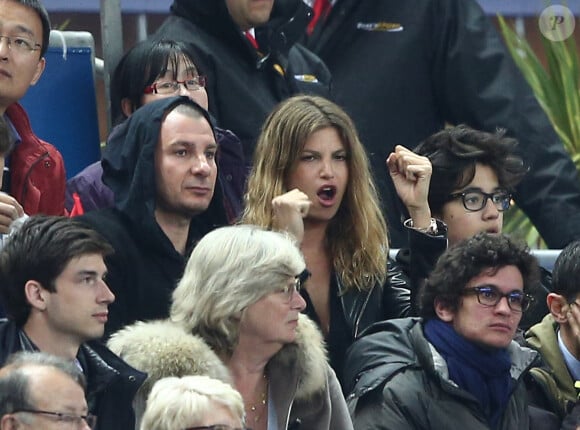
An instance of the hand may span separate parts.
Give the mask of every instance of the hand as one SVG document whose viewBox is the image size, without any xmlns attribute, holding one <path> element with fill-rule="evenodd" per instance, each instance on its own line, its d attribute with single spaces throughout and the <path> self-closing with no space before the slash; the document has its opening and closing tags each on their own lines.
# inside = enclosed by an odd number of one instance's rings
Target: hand
<svg viewBox="0 0 580 430">
<path fill-rule="evenodd" d="M 3 192 L 0 192 L 0 234 L 6 234 L 10 231 L 10 227 L 13 221 L 25 215 L 22 207 L 15 198 Z"/>
<path fill-rule="evenodd" d="M 396 189 L 397 193 L 407 208 L 413 221 L 413 226 L 417 228 L 426 228 L 430 225 L 431 214 L 427 199 L 432 171 L 432 166 L 430 160 L 426 157 L 418 155 L 401 145 L 397 145 L 386 161 L 388 169 Z"/>
<path fill-rule="evenodd" d="M 307 195 L 298 189 L 294 189 L 286 193 L 276 197 L 272 201 L 272 206 L 274 214 L 273 228 L 277 230 L 287 231 L 295 236 L 299 243 L 301 243 L 304 235 L 304 224 L 303 220 L 307 215 L 312 204 Z"/>
</svg>

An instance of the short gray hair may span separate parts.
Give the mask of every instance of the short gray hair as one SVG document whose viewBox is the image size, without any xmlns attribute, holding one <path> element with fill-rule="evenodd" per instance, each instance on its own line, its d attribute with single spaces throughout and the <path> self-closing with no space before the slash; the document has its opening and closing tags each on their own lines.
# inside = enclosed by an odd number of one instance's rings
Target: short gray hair
<svg viewBox="0 0 580 430">
<path fill-rule="evenodd" d="M 170 314 L 172 320 L 194 334 L 198 334 L 219 354 L 224 353 L 231 354 L 238 341 L 238 326 L 243 310 L 263 297 L 284 287 L 287 278 L 297 275 L 306 267 L 303 257 L 294 241 L 286 234 L 268 230 L 252 225 L 238 225 L 219 228 L 204 236 L 195 248 L 190 257 L 183 276 L 173 294 L 173 302 Z"/>
<path fill-rule="evenodd" d="M 52 368 L 67 375 L 85 390 L 86 384 L 84 375 L 75 364 L 60 357 L 40 352 L 17 352 L 9 357 L 5 365 L 0 371 L 0 417 L 24 409 L 32 409 L 36 406 L 32 404 L 30 389 L 30 376 L 25 369 L 35 367 L 45 367 Z"/>
<path fill-rule="evenodd" d="M 153 387 L 147 403 L 147 407 L 139 430 L 171 430 L 185 428 L 191 426 L 200 425 L 207 415 L 211 415 L 215 403 L 222 405 L 243 425 L 245 413 L 243 399 L 239 392 L 230 385 L 221 381 L 205 376 L 197 375 L 193 376 L 185 376 L 181 378 L 171 377 L 159 380 Z"/>
</svg>

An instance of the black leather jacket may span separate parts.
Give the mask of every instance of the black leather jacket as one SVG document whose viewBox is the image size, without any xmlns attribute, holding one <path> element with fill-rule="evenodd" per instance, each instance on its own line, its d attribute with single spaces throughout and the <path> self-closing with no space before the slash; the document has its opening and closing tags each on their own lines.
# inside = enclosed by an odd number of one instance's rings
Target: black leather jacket
<svg viewBox="0 0 580 430">
<path fill-rule="evenodd" d="M 128 430 L 135 428 L 135 419 L 132 406 L 133 399 L 137 391 L 146 379 L 146 374 L 134 369 L 100 343 L 95 341 L 86 343 L 81 345 L 77 358 L 81 364 L 87 381 L 86 397 L 90 412 L 97 416 L 97 430 Z M 22 331 L 12 321 L 0 319 L 0 366 L 5 362 L 10 354 L 21 351 L 35 351 L 36 347 L 24 336 Z"/>
<path fill-rule="evenodd" d="M 328 346 L 330 363 L 341 381 L 345 351 L 360 335 L 366 328 L 379 321 L 416 315 L 415 298 L 423 280 L 428 276 L 440 254 L 447 248 L 446 225 L 438 221 L 439 236 L 430 236 L 408 228 L 410 248 L 399 251 L 396 260 L 388 259 L 388 277 L 384 285 L 377 284 L 368 290 L 363 291 L 346 287 L 338 275 L 334 273 L 331 285 L 331 328 L 326 340 Z M 304 293 L 307 304 L 306 313 L 319 324 L 318 317 L 305 291 Z M 333 301 L 337 295 L 341 315 L 333 314 Z"/>
</svg>

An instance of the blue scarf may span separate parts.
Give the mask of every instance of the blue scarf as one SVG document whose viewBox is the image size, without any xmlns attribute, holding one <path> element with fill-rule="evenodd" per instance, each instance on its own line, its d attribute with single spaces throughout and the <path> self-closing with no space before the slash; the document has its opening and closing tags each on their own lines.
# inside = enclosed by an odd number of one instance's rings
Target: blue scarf
<svg viewBox="0 0 580 430">
<path fill-rule="evenodd" d="M 512 380 L 510 375 L 511 359 L 507 349 L 485 349 L 459 335 L 450 324 L 437 319 L 426 321 L 424 331 L 426 337 L 446 361 L 450 379 L 455 382 L 458 386 L 472 395 L 478 400 L 492 429 L 497 428 L 506 406 L 512 387 Z"/>
</svg>

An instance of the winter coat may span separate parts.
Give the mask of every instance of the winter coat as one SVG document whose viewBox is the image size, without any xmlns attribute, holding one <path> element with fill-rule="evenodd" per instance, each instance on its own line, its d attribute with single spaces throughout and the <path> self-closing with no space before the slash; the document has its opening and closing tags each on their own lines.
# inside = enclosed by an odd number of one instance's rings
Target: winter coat
<svg viewBox="0 0 580 430">
<path fill-rule="evenodd" d="M 267 364 L 269 387 L 269 397 L 274 405 L 278 420 L 277 425 L 279 430 L 297 428 L 304 430 L 331 430 L 353 429 L 340 387 L 334 373 L 327 363 L 321 334 L 312 321 L 304 315 L 299 316 L 296 342 L 284 346 Z M 147 323 L 137 323 L 114 334 L 109 341 L 109 346 L 127 361 L 157 377 L 169 376 L 173 371 L 177 377 L 186 374 L 204 374 L 224 380 L 223 370 L 225 367 L 217 356 L 224 352 L 214 351 L 200 336 L 193 336 L 168 321 L 155 321 Z"/>
<path fill-rule="evenodd" d="M 562 419 L 571 409 L 578 398 L 577 391 L 574 387 L 574 381 L 567 367 L 559 347 L 557 334 L 558 330 L 558 323 L 554 321 L 552 314 L 547 314 L 541 322 L 533 326 L 525 335 L 525 339 L 528 346 L 539 352 L 543 362 L 543 366 L 531 368 L 530 374 L 533 383 L 531 386 L 532 402 L 546 409 L 554 411 Z"/>
<path fill-rule="evenodd" d="M 99 342 L 88 342 L 81 345 L 77 358 L 82 367 L 87 383 L 86 397 L 89 408 L 89 412 L 97 416 L 97 430 L 126 430 L 134 427 L 134 415 L 132 405 L 133 398 L 139 388 L 146 378 L 145 374 L 133 368 Z M 21 330 L 13 322 L 6 320 L 0 320 L 0 368 L 4 363 L 10 354 L 20 351 L 37 351 L 36 347 L 28 342 L 24 342 Z"/>
<path fill-rule="evenodd" d="M 319 26 L 307 42 L 307 47 L 319 55 L 331 71 L 333 78 L 333 94 L 336 100 L 353 118 L 370 158 L 379 191 L 386 210 L 392 247 L 406 247 L 406 235 L 401 224 L 401 207 L 385 163 L 387 157 L 397 144 L 412 148 L 432 134 L 444 128 L 445 124 L 466 124 L 473 128 L 493 132 L 498 128 L 506 129 L 508 135 L 518 139 L 521 154 L 531 169 L 517 188 L 514 199 L 530 218 L 550 248 L 561 248 L 575 238 L 580 238 L 580 184 L 577 171 L 529 86 L 517 68 L 493 24 L 475 0 L 337 0 L 326 21 L 320 19 Z M 277 0 L 277 2 L 294 3 L 300 0 Z"/>
<path fill-rule="evenodd" d="M 52 215 L 65 215 L 64 200 L 66 176 L 63 158 L 59 151 L 52 145 L 40 139 L 33 133 L 28 116 L 20 104 L 14 103 L 7 108 L 6 115 L 20 136 L 21 141 L 9 154 L 10 161 L 9 192 L 23 207 L 25 213 L 29 215 L 39 214 Z"/>
<path fill-rule="evenodd" d="M 109 318 L 105 328 L 107 335 L 134 321 L 164 318 L 168 316 L 172 293 L 178 280 L 182 276 L 188 255 L 196 241 L 214 228 L 228 224 L 221 188 L 217 180 L 213 197 L 207 210 L 192 218 L 187 241 L 187 249 L 185 255 L 180 254 L 158 224 L 154 216 L 156 193 L 154 166 L 154 156 L 162 120 L 167 112 L 177 103 L 194 103 L 185 97 L 173 97 L 145 104 L 120 125 L 121 129 L 118 134 L 119 141 L 111 141 L 102 157 L 103 181 L 113 192 L 115 197 L 115 207 L 87 213 L 79 218 L 104 236 L 113 245 L 114 253 L 105 259 L 108 271 L 107 284 L 116 297 L 115 302 L 109 306 Z"/>
<path fill-rule="evenodd" d="M 195 63 L 201 73 L 208 77 L 206 88 L 209 101 L 209 110 L 216 119 L 218 126 L 229 129 L 239 137 L 243 146 L 246 163 L 251 164 L 255 144 L 263 123 L 267 116 L 280 101 L 299 93 L 309 93 L 328 97 L 330 93 L 330 75 L 326 67 L 318 57 L 295 42 L 302 36 L 312 11 L 301 2 L 289 10 L 282 10 L 276 1 L 268 24 L 256 30 L 256 38 L 259 44 L 259 52 L 254 48 L 231 18 L 227 9 L 225 0 L 174 0 L 170 15 L 152 37 L 156 39 L 172 39 L 192 43 L 195 50 Z"/>
<path fill-rule="evenodd" d="M 387 279 L 384 285 L 376 284 L 369 289 L 362 291 L 355 288 L 347 288 L 338 274 L 334 273 L 331 282 L 331 301 L 338 301 L 340 313 L 333 313 L 331 303 L 330 331 L 325 340 L 328 346 L 330 363 L 342 384 L 345 352 L 366 328 L 379 321 L 416 315 L 416 302 L 420 285 L 433 268 L 438 257 L 446 249 L 447 243 L 446 234 L 447 230 L 444 223 L 438 222 L 439 236 L 432 236 L 409 229 L 410 249 L 400 250 L 396 260 L 389 259 L 387 263 Z M 305 311 L 315 322 L 319 323 L 319 319 L 306 291 L 302 291 L 307 304 Z"/>
<path fill-rule="evenodd" d="M 168 320 L 159 320 L 150 322 L 137 322 L 120 330 L 112 335 L 106 345 L 115 353 L 132 366 L 147 373 L 147 379 L 141 386 L 133 402 L 136 420 L 135 429 L 139 430 L 142 417 L 145 411 L 147 398 L 153 386 L 158 380 L 168 377 L 180 377 L 190 375 L 204 375 L 231 384 L 231 378 L 228 370 L 215 353 L 197 336 L 192 336 L 180 327 Z"/>
<path fill-rule="evenodd" d="M 356 430 L 381 429 L 485 430 L 490 428 L 476 398 L 460 388 L 448 378 L 447 366 L 442 357 L 426 339 L 423 333 L 422 320 L 415 318 L 407 318 L 379 323 L 348 350 L 345 376 L 346 388 L 350 394 L 346 397 Z M 530 424 L 526 393 L 523 377 L 537 359 L 537 352 L 519 346 L 515 341 L 508 346 L 512 362 L 511 373 L 514 385 L 498 430 L 528 429 Z"/>
</svg>

